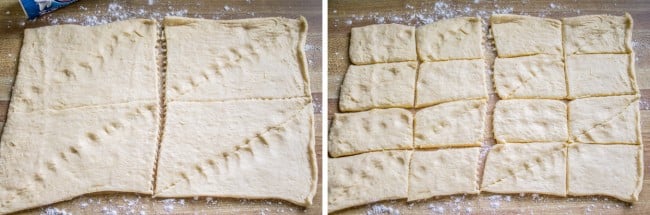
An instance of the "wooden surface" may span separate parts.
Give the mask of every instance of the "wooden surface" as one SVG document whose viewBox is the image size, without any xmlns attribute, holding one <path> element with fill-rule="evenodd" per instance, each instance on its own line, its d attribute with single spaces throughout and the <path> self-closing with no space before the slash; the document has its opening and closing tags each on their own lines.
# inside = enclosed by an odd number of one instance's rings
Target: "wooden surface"
<svg viewBox="0 0 650 215">
<path fill-rule="evenodd" d="M 81 24 L 94 24 L 132 18 L 153 18 L 160 21 L 165 15 L 171 15 L 212 19 L 230 19 L 278 16 L 297 18 L 302 15 L 308 20 L 309 28 L 306 50 L 308 59 L 312 93 L 314 99 L 315 113 L 316 148 L 318 153 L 319 169 L 321 165 L 321 103 L 322 58 L 321 54 L 322 4 L 319 0 L 300 1 L 296 2 L 290 0 L 274 1 L 172 1 L 148 0 L 124 1 L 83 0 L 33 21 L 27 21 L 17 0 L 2 0 L 0 4 L 0 122 L 5 122 L 10 93 L 17 70 L 17 61 L 23 37 L 23 29 L 41 26 L 70 23 Z M 197 200 L 191 199 L 152 199 L 148 195 L 128 194 L 91 194 L 56 204 L 23 212 L 25 214 L 37 214 L 45 212 L 63 211 L 75 214 L 143 214 L 321 214 L 321 175 L 319 170 L 319 188 L 312 206 L 305 208 L 278 200 L 255 200 L 216 198 L 212 200 L 203 197 Z"/>
<path fill-rule="evenodd" d="M 328 3 L 328 119 L 338 110 L 339 87 L 349 64 L 348 47 L 351 27 L 362 26 L 378 23 L 397 23 L 418 26 L 437 20 L 459 16 L 481 16 L 486 23 L 491 13 L 509 13 L 558 18 L 591 14 L 604 14 L 621 15 L 628 11 L 634 19 L 634 30 L 633 34 L 634 48 L 637 58 L 636 66 L 637 80 L 642 95 L 641 106 L 643 139 L 650 140 L 650 63 L 647 59 L 650 53 L 648 49 L 650 37 L 650 1 L 527 1 L 483 1 L 454 2 L 446 1 L 441 2 L 431 1 L 374 1 L 370 4 L 362 1 L 341 1 L 335 0 Z M 443 197 L 408 203 L 404 200 L 386 201 L 344 210 L 340 214 L 374 214 L 394 212 L 398 211 L 403 214 L 436 214 L 440 213 L 465 214 L 650 214 L 650 154 L 648 144 L 645 144 L 644 188 L 640 195 L 640 200 L 632 205 L 603 196 L 561 198 L 541 195 L 501 195 L 485 193 L 477 195 Z M 495 52 L 488 48 L 487 61 L 491 66 Z M 494 103 L 497 99 L 491 86 L 490 91 L 490 102 Z M 492 139 L 490 130 L 487 138 Z M 485 142 L 492 145 L 494 140 Z M 489 74 L 489 83 L 493 83 Z M 486 46 L 493 48 L 493 44 Z"/>
</svg>

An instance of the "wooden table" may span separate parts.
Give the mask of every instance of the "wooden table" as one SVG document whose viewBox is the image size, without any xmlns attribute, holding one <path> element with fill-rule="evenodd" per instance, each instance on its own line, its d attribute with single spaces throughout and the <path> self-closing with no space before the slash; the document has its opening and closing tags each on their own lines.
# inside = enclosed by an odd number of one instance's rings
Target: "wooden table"
<svg viewBox="0 0 650 215">
<path fill-rule="evenodd" d="M 370 3 L 362 1 L 345 1 L 333 0 L 329 2 L 328 19 L 328 118 L 338 111 L 339 88 L 349 64 L 348 47 L 351 27 L 362 26 L 378 23 L 398 23 L 417 26 L 437 20 L 459 16 L 481 16 L 486 23 L 492 13 L 508 13 L 557 18 L 591 14 L 604 14 L 621 15 L 625 12 L 629 12 L 634 20 L 633 42 L 637 58 L 636 67 L 637 79 L 641 92 L 642 133 L 645 140 L 650 140 L 650 61 L 646 60 L 650 55 L 650 1 L 550 1 L 546 0 L 536 1 L 484 1 L 453 2 L 419 1 L 374 1 Z M 640 200 L 632 205 L 603 196 L 562 198 L 540 195 L 504 195 L 488 194 L 444 197 L 409 203 L 404 200 L 386 201 L 341 211 L 341 214 L 353 214 L 398 211 L 404 214 L 432 214 L 441 213 L 464 214 L 585 214 L 650 214 L 650 147 L 646 143 L 644 155 L 645 168 L 644 188 L 640 195 Z M 491 65 L 494 59 L 494 49 L 487 56 L 487 61 Z M 489 87 L 492 103 L 496 98 L 493 88 Z M 491 139 L 492 134 L 490 130 L 487 138 Z M 486 142 L 493 145 L 494 140 Z"/>
<path fill-rule="evenodd" d="M 318 152 L 319 168 L 321 164 L 321 126 L 322 58 L 321 54 L 322 40 L 322 3 L 318 0 L 301 1 L 295 2 L 290 0 L 272 1 L 201 1 L 197 0 L 187 1 L 177 1 L 143 0 L 131 1 L 121 0 L 115 1 L 83 0 L 33 21 L 26 21 L 25 16 L 17 0 L 0 1 L 0 122 L 4 123 L 9 102 L 11 89 L 17 70 L 17 61 L 23 37 L 23 29 L 49 25 L 69 23 L 82 24 L 98 23 L 133 18 L 154 18 L 160 21 L 166 15 L 171 15 L 212 19 L 229 19 L 278 16 L 297 18 L 301 15 L 308 19 L 309 29 L 306 50 L 308 59 L 312 93 L 314 99 L 315 113 L 316 148 Z M 211 200 L 205 198 L 195 199 L 152 199 L 149 195 L 127 194 L 91 194 L 49 206 L 51 211 L 64 210 L 73 214 L 87 214 L 91 213 L 118 214 L 183 214 L 320 214 L 322 209 L 321 173 L 319 176 L 319 188 L 312 206 L 305 208 L 293 205 L 285 201 L 273 200 L 253 200 L 218 198 Z M 38 214 L 44 212 L 48 206 L 21 213 L 28 214 Z"/>
</svg>

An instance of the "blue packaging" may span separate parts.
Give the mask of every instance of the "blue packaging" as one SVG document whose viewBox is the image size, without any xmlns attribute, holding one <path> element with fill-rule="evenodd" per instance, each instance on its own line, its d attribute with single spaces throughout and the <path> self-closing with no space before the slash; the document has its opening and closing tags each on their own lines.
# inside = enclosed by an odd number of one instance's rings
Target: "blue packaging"
<svg viewBox="0 0 650 215">
<path fill-rule="evenodd" d="M 73 3 L 78 0 L 19 0 L 24 12 L 28 17 L 28 19 L 34 19 L 44 14 L 46 14 Z"/>
</svg>

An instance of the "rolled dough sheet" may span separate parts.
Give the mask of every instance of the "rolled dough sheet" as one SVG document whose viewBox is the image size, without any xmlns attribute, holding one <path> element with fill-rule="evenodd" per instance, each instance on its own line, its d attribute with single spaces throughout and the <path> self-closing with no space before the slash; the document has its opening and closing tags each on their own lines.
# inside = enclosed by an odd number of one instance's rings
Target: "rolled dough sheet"
<svg viewBox="0 0 650 215">
<path fill-rule="evenodd" d="M 442 149 L 434 151 L 414 151 L 410 163 L 409 180 L 408 201 L 424 199 L 436 196 L 440 196 L 458 194 L 479 194 L 477 170 L 478 172 L 479 164 L 480 147 L 473 147 L 469 148 L 456 148 Z"/>
<path fill-rule="evenodd" d="M 568 194 L 576 196 L 593 195 L 602 195 L 611 196 L 623 201 L 629 202 L 633 202 L 637 201 L 643 185 L 643 149 L 642 145 L 612 145 L 584 144 L 578 143 L 569 145 L 568 154 Z"/>
<path fill-rule="evenodd" d="M 623 16 L 593 15 L 565 18 L 563 19 L 564 41 L 565 51 L 566 55 L 583 54 L 610 53 L 632 53 L 631 41 L 633 22 L 632 17 L 627 13 Z"/>
<path fill-rule="evenodd" d="M 0 146 L 0 189 L 0 213 L 7 213 L 66 200 L 88 193 L 109 191 L 151 194 L 159 127 L 159 77 L 156 66 L 156 22 L 152 20 L 135 19 L 91 27 L 64 25 L 45 27 L 26 30 L 19 62 L 19 69 Z"/>
<path fill-rule="evenodd" d="M 329 136 L 328 146 L 329 154 L 333 157 L 337 157 L 356 154 L 373 151 L 396 149 L 411 149 L 413 146 L 413 115 L 409 110 L 397 108 L 389 109 L 374 109 L 369 111 L 352 113 L 336 113 L 333 118 Z"/>
<path fill-rule="evenodd" d="M 158 88 L 159 78 L 156 63 L 157 28 L 155 20 L 133 19 L 133 20 L 114 22 L 109 24 L 90 27 L 75 25 L 60 25 L 26 29 L 19 61 L 19 67 L 12 95 L 11 108 L 16 111 L 25 112 L 50 109 L 63 109 L 95 105 L 104 105 L 134 101 L 158 100 L 159 95 Z"/>
<path fill-rule="evenodd" d="M 513 99 L 524 98 L 565 99 L 567 95 L 566 83 L 564 65 L 561 55 L 535 55 L 529 56 L 510 58 L 496 58 L 494 65 L 494 75 L 496 91 L 501 99 Z"/>
<path fill-rule="evenodd" d="M 314 144 L 313 121 L 313 110 L 310 98 L 295 98 L 291 99 L 256 100 L 243 100 L 219 102 L 172 102 L 167 105 L 166 119 L 158 163 L 155 197 L 179 197 L 210 196 L 259 199 L 264 198 L 282 199 L 303 206 L 311 204 L 317 186 L 317 171 Z"/>
<path fill-rule="evenodd" d="M 487 156 L 481 188 L 481 191 L 496 193 L 516 194 L 521 193 L 535 193 L 562 196 L 566 196 L 566 144 L 557 142 L 551 142 L 547 143 L 499 144 L 493 147 Z"/>
<path fill-rule="evenodd" d="M 359 111 L 368 110 L 374 108 L 387 108 L 396 107 L 409 108 L 413 107 L 414 103 L 415 84 L 417 73 L 418 62 L 403 62 L 401 63 L 396 63 L 365 65 L 360 66 L 350 65 L 341 86 L 339 106 L 340 110 L 345 112 L 350 111 Z"/>
<path fill-rule="evenodd" d="M 417 61 L 415 34 L 415 28 L 410 26 L 395 24 L 377 24 L 360 27 L 351 28 L 350 48 L 349 52 L 352 63 L 357 65 L 381 63 L 385 63 L 409 61 Z"/>
<path fill-rule="evenodd" d="M 414 143 L 415 147 L 420 148 L 471 146 L 480 146 L 484 138 L 485 120 L 487 105 L 487 100 L 463 100 L 459 101 L 446 103 L 422 109 L 417 112 L 415 116 L 415 126 Z"/>
<path fill-rule="evenodd" d="M 559 100 L 537 99 L 519 99 L 515 100 L 501 100 L 497 102 L 494 111 L 493 125 L 495 138 L 498 143 L 518 143 L 541 142 L 563 142 L 568 141 L 567 111 L 567 107 L 565 103 Z"/>
<path fill-rule="evenodd" d="M 420 27 L 416 29 L 416 42 L 417 50 L 420 61 L 435 61 L 448 60 L 471 59 L 478 59 L 483 58 L 483 32 L 481 24 L 481 19 L 477 17 L 461 17 L 457 18 L 449 19 L 439 21 L 426 25 Z"/>
<path fill-rule="evenodd" d="M 407 197 L 408 185 L 409 160 L 412 152 L 404 150 L 391 151 L 373 152 L 346 157 L 328 159 L 328 174 L 329 178 L 328 189 L 328 213 L 351 207 L 378 201 L 394 199 L 401 199 Z"/>
<path fill-rule="evenodd" d="M 216 20 L 194 19 L 178 17 L 165 17 L 164 23 L 167 51 L 166 86 L 166 101 L 217 101 L 259 98 L 268 99 L 311 96 L 310 93 L 304 48 L 306 38 L 307 24 L 305 19 L 265 18 L 234 20 Z"/>
<path fill-rule="evenodd" d="M 92 106 L 59 110 L 44 110 L 27 113 L 10 111 L 0 144 L 0 185 L 0 210 L 2 214 L 49 204 L 70 199 L 84 194 L 107 191 L 151 194 L 153 190 L 152 184 L 159 131 L 159 121 L 158 100 L 149 102 L 135 102 L 111 105 Z"/>
<path fill-rule="evenodd" d="M 524 56 L 538 54 L 546 54 L 559 55 L 563 54 L 562 43 L 562 38 L 561 23 L 559 20 L 520 15 L 501 15 L 492 15 L 490 19 L 492 32 L 496 45 L 498 57 L 511 57 Z"/>
<path fill-rule="evenodd" d="M 571 131 L 571 140 L 576 142 L 610 144 L 616 143 L 623 144 L 641 144 L 639 102 L 638 96 L 625 96 L 600 97 L 577 99 L 569 102 L 569 127 Z"/>
<path fill-rule="evenodd" d="M 416 96 L 416 107 L 424 107 L 446 102 L 467 99 L 487 99 L 486 80 L 485 73 L 486 67 L 483 59 L 475 60 L 457 60 L 438 62 L 426 62 L 421 64 L 418 72 Z"/>
<path fill-rule="evenodd" d="M 590 54 L 586 55 L 577 55 L 567 56 L 566 61 L 567 66 L 566 68 L 568 80 L 569 98 L 577 98 L 599 96 L 626 95 L 638 93 L 638 88 L 636 82 L 633 68 L 634 62 L 632 54 Z"/>
</svg>

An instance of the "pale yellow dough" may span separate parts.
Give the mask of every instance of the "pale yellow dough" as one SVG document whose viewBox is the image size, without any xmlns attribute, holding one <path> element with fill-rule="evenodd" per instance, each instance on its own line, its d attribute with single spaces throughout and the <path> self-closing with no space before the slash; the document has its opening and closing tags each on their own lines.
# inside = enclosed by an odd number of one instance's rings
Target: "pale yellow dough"
<svg viewBox="0 0 650 215">
<path fill-rule="evenodd" d="M 567 94 L 564 67 L 561 55 L 536 55 L 532 56 L 528 56 L 512 58 L 496 58 L 494 64 L 494 75 L 496 91 L 501 99 L 533 98 L 562 99 L 566 98 Z"/>
<path fill-rule="evenodd" d="M 562 46 L 562 40 L 561 23 L 559 20 L 519 15 L 492 15 L 490 19 L 492 24 L 491 29 L 496 45 L 498 57 L 513 57 L 540 54 L 547 54 L 560 55 L 563 53 Z"/>
<path fill-rule="evenodd" d="M 522 99 L 520 100 L 501 100 L 497 102 L 494 111 L 493 125 L 495 138 L 498 143 L 517 143 L 540 142 L 563 142 L 568 140 L 567 115 L 567 106 L 562 101 L 541 99 Z"/>
<path fill-rule="evenodd" d="M 445 103 L 419 110 L 415 116 L 415 124 L 414 145 L 418 148 L 424 148 L 458 146 L 481 146 L 484 136 L 485 120 L 487 104 L 486 100 L 464 100 L 460 101 Z"/>
<path fill-rule="evenodd" d="M 493 146 L 487 156 L 481 188 L 481 191 L 496 193 L 516 194 L 521 193 L 535 193 L 562 196 L 566 196 L 566 148 L 564 143 L 554 142 L 547 143 L 500 144 Z"/>
<path fill-rule="evenodd" d="M 18 73 L 0 145 L 0 215 L 8 213 L 58 202 L 89 193 L 102 192 L 125 192 L 151 194 L 154 190 L 152 185 L 159 130 L 159 77 L 156 67 L 156 21 L 136 19 L 91 27 L 68 25 L 52 26 L 25 30 L 25 36 L 20 56 Z"/>
<path fill-rule="evenodd" d="M 641 144 L 640 124 L 639 101 L 638 96 L 624 96 L 600 97 L 577 99 L 569 102 L 569 125 L 571 132 L 571 140 L 576 142 L 610 144 L 618 143 L 623 144 Z"/>
<path fill-rule="evenodd" d="M 417 72 L 417 62 L 403 62 L 401 63 L 396 63 L 365 65 L 358 66 L 350 65 L 343 81 L 340 92 L 339 109 L 344 112 L 368 110 L 374 108 L 382 108 L 399 107 L 408 108 L 413 107 L 414 101 L 415 83 Z"/>
<path fill-rule="evenodd" d="M 166 122 L 162 140 L 158 164 L 155 197 L 178 197 L 211 196 L 242 198 L 273 198 L 286 200 L 299 205 L 310 205 L 316 190 L 317 180 L 317 171 L 314 148 L 313 113 L 312 105 L 308 98 L 296 98 L 279 100 L 247 100 L 220 102 L 172 102 L 167 105 Z"/>
<path fill-rule="evenodd" d="M 461 17 L 457 18 L 449 19 L 439 21 L 420 27 L 416 29 L 416 43 L 418 55 L 421 61 L 433 61 L 483 58 L 483 33 L 481 25 L 481 19 L 477 17 Z"/>
<path fill-rule="evenodd" d="M 637 201 L 643 185 L 643 149 L 642 145 L 611 145 L 581 144 L 570 144 L 568 151 L 568 194 L 576 196 L 595 195 L 604 195 L 614 197 L 620 200 L 628 202 L 633 202 Z"/>
<path fill-rule="evenodd" d="M 629 54 L 588 54 L 586 55 L 577 55 L 567 56 L 566 60 L 567 64 L 568 92 L 570 98 L 577 98 L 597 96 L 626 95 L 639 93 L 637 87 L 635 80 L 633 65 L 634 67 L 633 55 Z"/>
<path fill-rule="evenodd" d="M 593 15 L 565 18 L 563 19 L 564 41 L 564 46 L 566 55 L 583 54 L 608 53 L 632 53 L 631 41 L 633 20 L 631 16 L 627 13 L 623 16 Z"/>
<path fill-rule="evenodd" d="M 353 64 L 360 65 L 367 64 L 384 63 L 408 61 L 417 61 L 415 34 L 415 28 L 410 26 L 395 24 L 376 24 L 360 27 L 355 27 L 351 29 L 351 34 L 349 50 L 350 58 Z"/>
<path fill-rule="evenodd" d="M 328 147 L 329 153 L 332 157 L 337 157 L 362 153 L 371 151 L 395 149 L 409 149 L 413 147 L 413 116 L 411 112 L 405 109 L 392 108 L 390 109 L 374 109 L 369 111 L 352 113 L 337 113 L 334 115 L 329 135 Z"/>
<path fill-rule="evenodd" d="M 166 87 L 166 101 L 216 101 L 257 98 L 281 98 L 310 96 L 310 93 L 304 48 L 306 38 L 307 24 L 304 19 L 266 18 L 235 20 L 211 20 L 176 17 L 165 17 L 164 24 L 167 50 Z"/>
<path fill-rule="evenodd" d="M 477 171 L 479 167 L 479 162 L 480 148 L 476 147 L 471 148 L 462 148 L 442 149 L 434 151 L 414 151 L 411 159 L 409 175 L 408 201 L 424 199 L 436 196 L 440 196 L 458 194 L 479 194 Z"/>
<path fill-rule="evenodd" d="M 483 59 L 475 60 L 457 60 L 438 62 L 426 62 L 421 64 L 419 70 L 417 79 L 416 102 L 416 107 L 424 107 L 446 102 L 467 99 L 476 99 L 487 98 L 485 70 L 485 63 Z"/>
<path fill-rule="evenodd" d="M 399 150 L 397 151 L 372 152 L 346 157 L 328 159 L 328 174 L 329 178 L 328 189 L 328 213 L 351 207 L 384 200 L 407 198 L 408 184 L 409 161 L 412 151 Z"/>
</svg>

